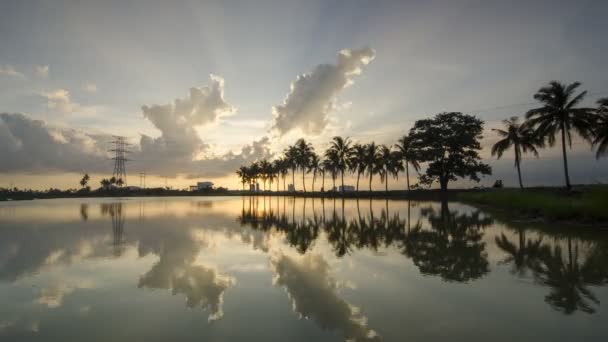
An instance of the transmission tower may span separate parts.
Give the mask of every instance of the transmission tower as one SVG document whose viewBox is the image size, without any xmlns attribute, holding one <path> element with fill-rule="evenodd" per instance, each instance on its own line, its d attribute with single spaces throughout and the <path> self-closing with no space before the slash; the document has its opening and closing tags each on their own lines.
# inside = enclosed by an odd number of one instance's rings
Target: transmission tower
<svg viewBox="0 0 608 342">
<path fill-rule="evenodd" d="M 125 186 L 127 183 L 126 163 L 129 159 L 126 158 L 125 155 L 130 152 L 127 148 L 131 145 L 126 142 L 126 138 L 122 136 L 113 136 L 115 140 L 110 143 L 113 144 L 113 148 L 108 151 L 114 152 L 115 157 L 111 158 L 115 161 L 114 165 L 113 176 L 117 179 L 122 179 Z"/>
</svg>

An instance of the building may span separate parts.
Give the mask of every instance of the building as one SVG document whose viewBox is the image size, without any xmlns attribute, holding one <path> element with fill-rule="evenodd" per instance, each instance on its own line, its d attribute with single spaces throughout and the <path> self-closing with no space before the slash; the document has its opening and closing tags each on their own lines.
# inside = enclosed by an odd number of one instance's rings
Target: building
<svg viewBox="0 0 608 342">
<path fill-rule="evenodd" d="M 343 186 L 339 186 L 338 188 L 338 192 L 351 192 L 355 191 L 355 187 L 350 185 L 345 185 Z"/>
<path fill-rule="evenodd" d="M 209 181 L 205 181 L 203 182 L 197 182 L 197 190 L 201 191 L 202 190 L 209 190 L 213 188 L 214 183 Z"/>
<path fill-rule="evenodd" d="M 295 188 L 293 184 L 288 184 L 288 192 L 295 192 Z"/>
<path fill-rule="evenodd" d="M 254 183 L 256 184 L 250 184 L 250 186 L 249 191 L 252 192 L 259 192 L 259 183 Z"/>
</svg>

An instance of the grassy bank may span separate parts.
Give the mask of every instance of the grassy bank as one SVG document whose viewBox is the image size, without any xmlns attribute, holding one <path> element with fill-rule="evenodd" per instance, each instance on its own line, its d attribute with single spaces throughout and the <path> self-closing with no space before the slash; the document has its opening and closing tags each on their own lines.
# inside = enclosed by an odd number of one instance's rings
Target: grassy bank
<svg viewBox="0 0 608 342">
<path fill-rule="evenodd" d="M 485 205 L 501 209 L 515 212 L 520 215 L 531 217 L 542 217 L 551 220 L 577 220 L 588 222 L 608 221 L 608 186 L 587 186 L 577 188 L 571 192 L 553 188 L 520 190 L 512 189 L 490 190 L 482 192 L 463 192 L 458 195 L 458 199 L 468 202 Z"/>
</svg>

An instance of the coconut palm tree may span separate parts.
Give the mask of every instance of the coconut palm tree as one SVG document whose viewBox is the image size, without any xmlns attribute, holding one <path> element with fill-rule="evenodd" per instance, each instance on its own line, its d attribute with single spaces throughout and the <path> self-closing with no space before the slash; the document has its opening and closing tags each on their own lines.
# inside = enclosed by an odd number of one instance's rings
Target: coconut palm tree
<svg viewBox="0 0 608 342">
<path fill-rule="evenodd" d="M 260 177 L 263 183 L 263 190 L 266 191 L 266 182 L 269 178 L 269 176 L 271 172 L 271 164 L 267 161 L 269 160 L 263 159 L 265 160 L 260 161 L 259 165 L 260 173 Z"/>
<path fill-rule="evenodd" d="M 295 192 L 295 173 L 298 167 L 297 161 L 298 157 L 298 150 L 296 145 L 292 145 L 287 148 L 284 152 L 284 157 L 285 165 L 286 169 L 291 169 L 292 179 L 292 185 Z"/>
<path fill-rule="evenodd" d="M 319 174 L 320 173 L 322 168 L 321 161 L 318 155 L 314 151 L 310 153 L 310 158 L 308 166 L 308 172 L 312 172 L 313 176 L 312 183 L 312 192 L 314 192 L 314 187 L 317 174 Z"/>
<path fill-rule="evenodd" d="M 372 192 L 372 182 L 374 174 L 378 173 L 379 167 L 378 169 L 379 150 L 377 145 L 373 141 L 365 146 L 365 168 L 367 173 L 369 177 L 369 191 Z"/>
<path fill-rule="evenodd" d="M 388 173 L 387 176 L 390 175 L 397 180 L 398 180 L 399 173 L 405 171 L 403 159 L 404 161 L 404 159 L 400 151 L 392 151 L 389 157 L 388 165 L 387 170 Z"/>
<path fill-rule="evenodd" d="M 582 83 L 576 82 L 567 85 L 556 81 L 551 81 L 548 85 L 539 89 L 533 97 L 544 105 L 528 111 L 526 115 L 528 125 L 533 127 L 536 135 L 546 139 L 552 147 L 555 143 L 557 134 L 561 132 L 561 140 L 563 159 L 565 179 L 567 189 L 572 189 L 568 172 L 567 151 L 567 144 L 571 146 L 572 140 L 571 130 L 573 130 L 585 139 L 591 140 L 591 130 L 593 126 L 593 114 L 594 110 L 589 108 L 577 108 L 577 105 L 583 100 L 587 93 L 586 91 L 575 94 L 576 90 Z"/>
<path fill-rule="evenodd" d="M 351 151 L 351 142 L 348 137 L 344 138 L 338 136 L 334 136 L 331 142 L 329 149 L 333 151 L 336 155 L 337 167 L 341 175 L 342 192 L 344 192 L 344 176 L 345 172 L 348 168 L 349 162 L 349 158 Z"/>
<path fill-rule="evenodd" d="M 544 144 L 544 139 L 534 134 L 534 133 L 529 126 L 520 124 L 518 117 L 514 116 L 507 120 L 503 120 L 503 123 L 506 129 L 493 129 L 502 139 L 495 143 L 492 148 L 491 151 L 492 156 L 496 155 L 499 160 L 504 152 L 513 146 L 515 157 L 515 166 L 517 169 L 519 184 L 521 189 L 524 189 L 523 185 L 520 166 L 521 164 L 522 153 L 531 152 L 538 158 L 538 152 L 536 147 L 542 147 Z"/>
<path fill-rule="evenodd" d="M 325 171 L 329 173 L 332 179 L 333 185 L 333 190 L 335 190 L 335 183 L 338 173 L 339 175 L 339 170 L 338 166 L 339 162 L 338 157 L 334 150 L 328 149 L 325 153 L 325 158 L 323 162 L 323 167 Z"/>
<path fill-rule="evenodd" d="M 243 190 L 245 190 L 245 185 L 248 181 L 248 176 L 249 172 L 248 167 L 244 166 L 241 166 L 236 172 L 237 176 L 241 179 L 242 187 L 243 185 Z"/>
<path fill-rule="evenodd" d="M 359 191 L 359 183 L 360 177 L 365 171 L 366 167 L 365 160 L 366 150 L 364 146 L 360 144 L 354 144 L 351 149 L 349 159 L 349 164 L 351 171 L 357 174 L 356 190 Z"/>
<path fill-rule="evenodd" d="M 90 175 L 89 177 L 88 173 L 85 173 L 85 174 L 82 178 L 79 183 L 80 183 L 81 187 L 84 188 L 86 187 L 90 179 Z"/>
<path fill-rule="evenodd" d="M 602 156 L 608 154 L 608 98 L 603 98 L 598 100 L 597 119 L 596 128 L 594 131 L 594 137 L 593 144 L 597 146 L 596 158 L 598 159 Z"/>
<path fill-rule="evenodd" d="M 398 140 L 398 142 L 395 146 L 400 153 L 403 159 L 405 168 L 406 176 L 407 190 L 410 191 L 409 172 L 409 165 L 411 164 L 415 171 L 417 172 L 420 170 L 420 166 L 415 154 L 414 150 L 411 146 L 411 138 L 406 134 Z"/>
<path fill-rule="evenodd" d="M 261 170 L 259 162 L 254 162 L 250 165 L 249 170 L 250 176 L 249 176 L 251 183 L 256 191 L 258 190 L 257 181 L 258 179 L 261 175 Z"/>
<path fill-rule="evenodd" d="M 302 171 L 302 175 L 303 189 L 306 193 L 305 179 L 305 175 L 308 170 L 308 166 L 311 154 L 314 150 L 311 143 L 306 142 L 303 138 L 297 140 L 295 145 L 296 149 L 296 163 L 297 167 Z"/>
<path fill-rule="evenodd" d="M 388 181 L 389 169 L 391 162 L 391 155 L 392 151 L 385 145 L 379 145 L 378 166 L 378 172 L 380 176 L 381 182 L 385 183 L 385 191 L 388 192 Z"/>
</svg>

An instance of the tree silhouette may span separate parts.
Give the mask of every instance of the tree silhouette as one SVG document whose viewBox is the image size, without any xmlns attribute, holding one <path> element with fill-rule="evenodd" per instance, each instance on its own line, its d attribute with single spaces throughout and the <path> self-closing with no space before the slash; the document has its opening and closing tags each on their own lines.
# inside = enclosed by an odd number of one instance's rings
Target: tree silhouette
<svg viewBox="0 0 608 342">
<path fill-rule="evenodd" d="M 597 122 L 595 126 L 594 134 L 593 145 L 597 145 L 596 159 L 598 159 L 602 156 L 608 154 L 608 98 L 603 98 L 597 101 L 598 105 L 597 114 Z"/>
<path fill-rule="evenodd" d="M 349 166 L 349 157 L 351 153 L 351 142 L 349 138 L 343 138 L 339 136 L 335 136 L 330 143 L 329 149 L 333 152 L 330 152 L 335 155 L 337 163 L 336 166 L 340 173 L 341 177 L 342 192 L 344 192 L 344 174 Z"/>
<path fill-rule="evenodd" d="M 483 122 L 474 116 L 455 112 L 438 114 L 433 118 L 416 121 L 410 132 L 411 142 L 411 147 L 420 162 L 429 162 L 425 173 L 421 178 L 421 183 L 429 185 L 438 180 L 442 191 L 448 191 L 448 181 L 466 177 L 474 181 L 480 181 L 479 175 L 491 175 L 491 169 L 489 165 L 480 162 L 479 152 L 482 148 L 480 142 L 483 130 Z"/>
<path fill-rule="evenodd" d="M 408 192 L 410 190 L 409 171 L 409 165 L 411 164 L 415 171 L 419 173 L 420 167 L 414 150 L 411 146 L 411 136 L 405 135 L 400 138 L 395 146 L 401 154 L 402 157 L 405 164 L 406 180 L 407 188 Z"/>
<path fill-rule="evenodd" d="M 575 108 L 583 100 L 588 92 L 584 91 L 575 95 L 576 90 L 582 83 L 576 82 L 567 85 L 556 81 L 551 81 L 548 85 L 539 89 L 533 97 L 544 105 L 528 111 L 526 115 L 527 120 L 527 124 L 534 128 L 536 136 L 546 138 L 550 146 L 554 146 L 556 134 L 561 133 L 561 140 L 565 180 L 567 189 L 571 189 L 571 185 L 568 171 L 567 150 L 566 145 L 571 147 L 572 143 L 572 138 L 571 131 L 573 130 L 586 140 L 591 140 L 591 130 L 593 126 L 593 109 L 587 108 Z"/>
<path fill-rule="evenodd" d="M 510 241 L 504 234 L 495 238 L 496 245 L 503 251 L 507 253 L 507 257 L 500 262 L 502 264 L 512 264 L 511 274 L 516 274 L 520 277 L 524 277 L 529 269 L 536 269 L 539 261 L 542 241 L 541 237 L 535 240 L 527 240 L 525 236 L 525 229 L 519 229 L 519 242 L 518 246 Z"/>
<path fill-rule="evenodd" d="M 492 148 L 491 152 L 493 156 L 496 155 L 498 160 L 507 149 L 513 147 L 515 156 L 514 162 L 517 170 L 519 183 L 521 189 L 524 188 L 521 175 L 521 163 L 522 153 L 531 152 L 538 158 L 538 152 L 536 147 L 543 147 L 543 139 L 538 137 L 530 128 L 529 126 L 519 124 L 518 117 L 514 116 L 507 120 L 503 120 L 503 124 L 505 125 L 505 130 L 499 129 L 493 129 L 502 139 L 495 143 Z"/>
</svg>

